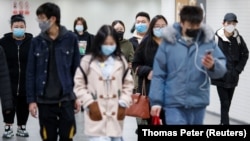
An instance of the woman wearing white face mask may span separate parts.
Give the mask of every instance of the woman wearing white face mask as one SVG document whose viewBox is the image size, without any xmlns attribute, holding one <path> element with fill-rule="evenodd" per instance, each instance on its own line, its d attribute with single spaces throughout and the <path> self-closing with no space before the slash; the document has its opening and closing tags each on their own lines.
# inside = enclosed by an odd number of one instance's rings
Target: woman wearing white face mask
<svg viewBox="0 0 250 141">
<path fill-rule="evenodd" d="M 235 28 L 238 22 L 236 15 L 233 13 L 228 13 L 224 16 L 223 27 L 216 32 L 216 38 L 218 41 L 218 45 L 223 52 L 227 59 L 227 72 L 222 79 L 212 79 L 212 84 L 217 86 L 217 89 L 220 100 L 221 106 L 221 119 L 220 124 L 223 125 L 228 125 L 230 124 L 229 117 L 229 111 L 234 92 L 235 88 L 238 84 L 239 78 L 239 76 L 244 69 L 248 59 L 249 53 L 248 49 L 245 42 L 243 38 L 239 33 L 237 29 Z"/>
<path fill-rule="evenodd" d="M 78 38 L 79 43 L 79 47 L 80 55 L 83 56 L 88 53 L 90 52 L 90 48 L 93 43 L 94 35 L 88 32 L 87 31 L 88 28 L 86 20 L 82 17 L 77 17 L 74 22 L 74 27 L 73 25 L 74 30 L 74 34 L 75 32 Z"/>
<path fill-rule="evenodd" d="M 163 15 L 156 15 L 151 21 L 149 25 L 148 31 L 146 33 L 143 39 L 135 52 L 134 57 L 132 64 L 132 67 L 135 72 L 137 72 L 136 74 L 138 78 L 138 85 L 137 92 L 141 93 L 142 89 L 143 79 L 145 82 L 146 94 L 148 95 L 152 76 L 153 72 L 153 67 L 154 57 L 160 44 L 162 40 L 161 35 L 162 37 L 162 32 L 163 28 L 167 26 L 168 23 L 166 19 Z M 147 119 L 141 119 L 137 118 L 137 125 L 147 124 L 151 124 L 151 118 Z M 161 112 L 161 119 L 165 119 L 164 116 L 163 112 Z M 162 120 L 164 125 L 165 124 L 166 124 L 164 120 Z"/>
<path fill-rule="evenodd" d="M 12 93 L 14 100 L 14 109 L 8 114 L 3 113 L 4 120 L 5 124 L 5 130 L 2 138 L 10 138 L 14 136 L 12 125 L 14 123 L 15 113 L 17 117 L 17 123 L 18 127 L 16 135 L 24 137 L 28 137 L 29 135 L 25 127 L 27 122 L 29 113 L 28 109 L 28 105 L 26 101 L 26 89 L 25 85 L 26 79 L 25 80 L 26 74 L 26 70 L 28 54 L 32 37 L 32 34 L 26 32 L 26 23 L 22 15 L 13 15 L 10 20 L 12 32 L 6 33 L 2 39 L 0 39 L 0 44 L 3 48 L 5 52 L 9 69 L 12 89 Z"/>
</svg>

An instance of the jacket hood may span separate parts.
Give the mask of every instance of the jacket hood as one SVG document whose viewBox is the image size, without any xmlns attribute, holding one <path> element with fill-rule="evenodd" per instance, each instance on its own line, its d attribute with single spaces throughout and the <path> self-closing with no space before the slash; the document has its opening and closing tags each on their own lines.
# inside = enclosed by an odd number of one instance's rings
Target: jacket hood
<svg viewBox="0 0 250 141">
<path fill-rule="evenodd" d="M 69 30 L 67 30 L 65 26 L 60 26 L 59 29 L 59 33 L 58 38 L 60 38 L 64 36 Z M 42 32 L 38 35 L 47 40 L 51 40 L 47 33 L 46 32 Z"/>
<path fill-rule="evenodd" d="M 175 23 L 175 24 L 172 25 L 174 26 L 168 26 L 163 29 L 163 34 L 162 34 L 163 39 L 164 39 L 168 42 L 172 43 L 172 44 L 176 43 L 177 39 L 181 38 L 182 34 L 181 36 L 181 27 L 179 23 Z M 202 24 L 201 28 L 201 32 L 198 35 L 196 40 L 200 41 L 203 40 L 204 42 L 208 42 L 212 40 L 214 40 L 214 30 L 213 32 L 212 28 L 205 24 Z"/>
<path fill-rule="evenodd" d="M 230 42 L 229 40 L 225 35 L 224 31 L 224 27 L 220 28 L 219 31 L 218 29 L 216 33 L 223 41 Z M 239 33 L 237 29 L 235 29 L 234 32 L 233 37 L 235 37 L 239 36 Z"/>
</svg>

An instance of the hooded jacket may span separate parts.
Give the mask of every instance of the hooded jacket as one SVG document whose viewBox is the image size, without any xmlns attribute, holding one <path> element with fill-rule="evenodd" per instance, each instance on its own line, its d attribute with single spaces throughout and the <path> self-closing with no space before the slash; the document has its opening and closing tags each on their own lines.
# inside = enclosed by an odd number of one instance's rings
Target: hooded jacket
<svg viewBox="0 0 250 141">
<path fill-rule="evenodd" d="M 72 32 L 67 30 L 64 26 L 60 26 L 59 34 L 57 39 L 53 41 L 44 33 L 40 34 L 32 40 L 31 47 L 29 54 L 27 72 L 26 80 L 27 88 L 27 103 L 36 102 L 41 102 L 52 103 L 59 102 L 63 99 L 52 99 L 48 97 L 56 97 L 54 93 L 49 94 L 45 92 L 51 91 L 56 91 L 57 93 L 59 88 L 61 91 L 62 97 L 68 97 L 72 96 L 73 92 L 73 79 L 75 71 L 78 66 L 80 62 L 80 56 L 78 48 L 78 41 L 76 35 Z M 56 72 L 50 69 L 49 69 L 51 61 L 49 57 L 51 57 L 51 48 L 53 48 L 54 54 L 54 60 L 55 66 Z M 47 75 L 52 74 L 56 78 L 55 82 L 56 86 L 51 85 L 51 78 Z M 37 101 L 40 99 L 45 99 L 48 101 Z M 60 87 L 57 87 L 58 85 L 59 83 Z M 56 88 L 53 90 L 53 86 Z M 64 100 L 69 100 L 68 98 Z M 49 71 L 53 71 L 52 73 Z"/>
<path fill-rule="evenodd" d="M 189 108 L 204 107 L 209 105 L 209 99 L 210 87 L 209 78 L 219 78 L 223 76 L 226 72 L 226 59 L 225 57 L 217 45 L 215 44 L 213 31 L 207 25 L 203 25 L 198 34 L 196 38 L 194 38 L 193 42 L 188 42 L 184 40 L 181 34 L 181 27 L 179 23 L 177 23 L 172 26 L 166 27 L 163 32 L 163 36 L 164 40 L 159 47 L 155 56 L 153 68 L 153 77 L 151 81 L 149 96 L 151 106 L 158 105 L 164 107 L 182 107 Z M 202 64 L 202 58 L 205 54 L 207 50 L 213 50 L 212 55 L 214 59 L 214 65 L 213 69 L 209 70 L 205 68 Z"/>
<path fill-rule="evenodd" d="M 85 53 L 87 54 L 91 52 L 91 47 L 93 43 L 94 39 L 94 35 L 89 33 L 90 32 L 85 31 L 83 35 L 81 35 L 76 32 L 74 32 L 77 36 L 78 37 L 78 41 L 86 41 L 87 42 L 86 51 Z"/>
<path fill-rule="evenodd" d="M 12 91 L 12 92 L 14 96 L 18 95 L 22 96 L 26 96 L 26 87 L 25 83 L 26 71 L 28 55 L 32 38 L 33 38 L 32 34 L 28 33 L 25 33 L 25 38 L 22 40 L 20 45 L 16 44 L 17 40 L 14 39 L 12 33 L 6 33 L 3 38 L 0 39 L 0 44 L 3 48 L 5 52 L 7 62 L 10 76 Z"/>
<path fill-rule="evenodd" d="M 234 35 L 228 38 L 227 38 L 224 33 L 224 27 L 223 27 L 216 32 L 216 36 L 218 40 L 218 45 L 224 54 L 226 56 L 227 60 L 226 66 L 228 71 L 227 72 L 224 76 L 223 78 L 217 79 L 212 79 L 212 84 L 215 85 L 226 88 L 233 88 L 237 86 L 238 85 L 239 77 L 240 73 L 244 70 L 246 64 L 249 57 L 249 52 L 245 42 L 241 35 L 240 36 L 238 30 L 234 30 Z"/>
</svg>

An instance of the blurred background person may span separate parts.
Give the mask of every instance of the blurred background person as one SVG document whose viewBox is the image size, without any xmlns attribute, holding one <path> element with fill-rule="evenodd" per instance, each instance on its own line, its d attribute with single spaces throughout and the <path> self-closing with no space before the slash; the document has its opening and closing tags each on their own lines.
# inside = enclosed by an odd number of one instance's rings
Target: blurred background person
<svg viewBox="0 0 250 141">
<path fill-rule="evenodd" d="M 212 79 L 212 84 L 217 86 L 217 90 L 220 100 L 220 113 L 221 111 L 220 124 L 223 125 L 229 125 L 229 111 L 235 88 L 238 85 L 239 77 L 241 73 L 244 69 L 246 64 L 249 57 L 249 51 L 245 42 L 243 38 L 239 33 L 239 32 L 236 28 L 237 22 L 238 24 L 237 16 L 233 13 L 227 13 L 224 17 L 223 23 L 223 27 L 218 30 L 217 30 L 216 34 L 218 45 L 226 57 L 227 59 L 227 64 L 226 64 L 228 72 L 223 76 L 225 77 L 218 79 Z"/>
<path fill-rule="evenodd" d="M 82 17 L 77 17 L 74 22 L 73 29 L 74 27 L 74 34 L 75 32 L 78 38 L 79 44 L 79 49 L 81 57 L 90 52 L 91 50 L 91 46 L 93 43 L 94 35 L 88 32 L 87 30 L 88 28 L 86 20 Z"/>
<path fill-rule="evenodd" d="M 29 114 L 28 105 L 26 101 L 26 85 L 25 87 L 26 81 L 26 70 L 29 48 L 30 50 L 30 44 L 33 36 L 29 33 L 26 33 L 26 23 L 24 17 L 21 15 L 13 15 L 10 20 L 11 32 L 5 34 L 3 38 L 0 39 L 0 44 L 3 48 L 5 52 L 7 60 L 10 77 L 13 97 L 14 107 L 10 114 L 2 113 L 4 118 L 5 126 L 5 130 L 2 138 L 10 138 L 14 136 L 12 125 L 14 122 L 15 114 L 17 118 L 17 123 L 18 127 L 16 135 L 23 137 L 28 137 L 29 133 L 26 130 L 26 125 L 28 118 Z"/>
<path fill-rule="evenodd" d="M 132 28 L 133 36 L 128 40 L 133 44 L 134 52 L 140 43 L 142 39 L 146 33 L 147 32 L 150 21 L 150 17 L 148 13 L 144 12 L 140 12 L 136 14 L 134 27 Z"/>
<path fill-rule="evenodd" d="M 125 57 L 128 62 L 128 64 L 130 68 L 132 67 L 132 63 L 134 55 L 134 51 L 132 43 L 128 40 L 124 38 L 125 26 L 125 24 L 120 20 L 116 20 L 112 22 L 112 27 L 116 30 L 118 37 L 120 45 L 121 50 Z"/>
<path fill-rule="evenodd" d="M 133 63 L 132 62 L 133 69 L 138 77 L 138 87 L 137 92 L 141 93 L 142 91 L 143 82 L 144 80 L 146 91 L 146 95 L 148 95 L 153 71 L 152 70 L 153 66 L 154 58 L 155 55 L 159 45 L 160 45 L 162 38 L 161 39 L 162 33 L 162 29 L 167 26 L 168 23 L 166 19 L 163 15 L 156 15 L 151 21 L 148 30 L 143 39 L 139 45 L 137 50 L 135 52 Z M 137 119 L 137 123 L 138 125 L 143 124 L 151 124 L 151 118 L 147 119 Z M 160 118 L 165 119 L 164 116 L 163 111 Z M 165 123 L 166 122 L 162 123 L 165 124 Z"/>
</svg>

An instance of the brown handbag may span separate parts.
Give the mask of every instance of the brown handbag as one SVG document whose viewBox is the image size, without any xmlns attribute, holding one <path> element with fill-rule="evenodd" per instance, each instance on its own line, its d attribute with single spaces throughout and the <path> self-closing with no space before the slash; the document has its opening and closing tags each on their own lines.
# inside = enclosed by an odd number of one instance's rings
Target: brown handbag
<svg viewBox="0 0 250 141">
<path fill-rule="evenodd" d="M 147 95 L 146 96 L 145 80 L 143 80 L 142 91 L 142 93 L 136 93 L 131 95 L 132 99 L 132 104 L 131 102 L 130 108 L 129 106 L 126 110 L 126 115 L 129 116 L 136 117 L 144 119 L 146 119 L 150 118 L 150 114 L 149 99 Z"/>
</svg>

